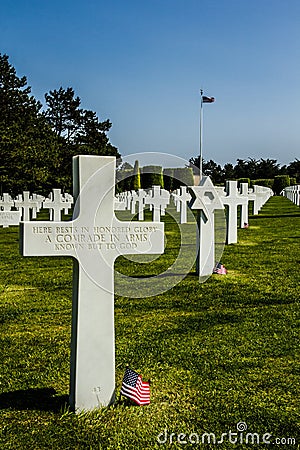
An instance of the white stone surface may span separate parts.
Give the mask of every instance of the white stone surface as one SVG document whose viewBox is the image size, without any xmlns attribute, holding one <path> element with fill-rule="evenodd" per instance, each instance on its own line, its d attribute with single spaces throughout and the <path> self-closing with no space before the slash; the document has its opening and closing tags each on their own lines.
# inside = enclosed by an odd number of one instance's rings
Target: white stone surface
<svg viewBox="0 0 300 450">
<path fill-rule="evenodd" d="M 241 206 L 240 225 L 241 228 L 244 228 L 248 226 L 249 222 L 249 189 L 247 181 L 246 183 L 241 183 L 240 186 L 240 195 L 246 198 L 247 199 Z"/>
<path fill-rule="evenodd" d="M 1 197 L 0 200 L 0 210 L 3 211 L 10 211 L 13 206 L 14 206 L 14 202 L 11 196 L 7 193 L 3 193 L 2 199 Z"/>
<path fill-rule="evenodd" d="M 0 226 L 3 226 L 3 228 L 6 228 L 10 226 L 19 225 L 19 223 L 21 219 L 21 211 L 0 211 Z"/>
<path fill-rule="evenodd" d="M 71 206 L 72 202 L 67 200 L 64 197 L 61 192 L 61 189 L 53 189 L 48 198 L 45 199 L 43 203 L 43 208 L 51 210 L 50 211 L 50 220 L 57 221 L 61 220 L 62 211 L 64 211 L 66 215 L 68 212 L 68 210 Z"/>
<path fill-rule="evenodd" d="M 239 194 L 237 186 L 237 181 L 226 181 L 226 196 L 221 197 L 223 204 L 227 206 L 227 211 L 226 215 L 227 223 L 227 230 L 226 243 L 228 244 L 237 243 L 237 233 L 238 205 L 244 205 L 248 204 L 248 198 Z"/>
<path fill-rule="evenodd" d="M 22 221 L 28 221 L 31 219 L 30 214 L 32 210 L 37 210 L 38 206 L 38 202 L 34 200 L 30 197 L 30 192 L 28 191 L 23 191 L 23 194 L 20 194 L 14 203 L 16 208 L 17 208 L 22 211 Z M 32 215 L 36 217 L 36 214 L 35 213 Z"/>
<path fill-rule="evenodd" d="M 146 198 L 147 194 L 144 189 L 138 189 L 137 195 L 138 211 L 138 219 L 139 221 L 143 221 L 144 219 L 145 198 Z"/>
<path fill-rule="evenodd" d="M 169 194 L 166 190 L 162 190 L 160 186 L 156 185 L 154 186 L 153 186 L 151 191 L 149 195 L 145 198 L 145 203 L 150 205 L 151 208 L 152 206 L 153 221 L 158 222 L 160 221 L 160 218 L 162 210 L 165 210 L 166 206 L 169 204 L 170 196 L 165 194 Z"/>
<path fill-rule="evenodd" d="M 72 221 L 47 221 L 21 222 L 20 233 L 21 252 L 25 256 L 71 256 L 75 259 L 73 281 L 73 303 L 70 400 L 71 405 L 77 412 L 89 410 L 114 403 L 115 394 L 115 358 L 114 335 L 114 261 L 120 254 L 159 254 L 164 252 L 164 227 L 162 223 L 154 222 L 147 222 L 146 231 L 142 233 L 136 232 L 136 222 L 124 222 L 117 219 L 114 214 L 115 157 L 77 156 L 73 160 L 74 195 L 76 202 Z"/>
<path fill-rule="evenodd" d="M 192 198 L 190 205 L 191 209 L 199 211 L 197 220 L 198 224 L 198 241 L 197 245 L 198 249 L 197 264 L 197 272 L 200 277 L 210 276 L 213 272 L 216 261 L 215 260 L 215 235 L 214 222 L 215 224 L 214 213 L 216 209 L 225 209 L 213 184 L 208 176 L 203 176 L 199 186 L 193 186 L 189 188 Z"/>
<path fill-rule="evenodd" d="M 180 188 L 180 192 L 178 196 L 178 199 L 180 207 L 180 223 L 183 224 L 187 222 L 187 203 L 191 201 L 191 194 L 187 191 L 187 187 L 185 186 L 181 186 Z"/>
</svg>

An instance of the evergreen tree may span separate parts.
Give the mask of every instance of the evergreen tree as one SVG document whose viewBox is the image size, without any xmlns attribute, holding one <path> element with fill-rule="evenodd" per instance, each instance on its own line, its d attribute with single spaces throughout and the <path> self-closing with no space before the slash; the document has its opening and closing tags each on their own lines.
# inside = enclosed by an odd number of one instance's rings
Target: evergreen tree
<svg viewBox="0 0 300 450">
<path fill-rule="evenodd" d="M 51 161 L 51 153 L 56 147 L 56 137 L 40 112 L 41 105 L 31 94 L 31 88 L 27 84 L 26 76 L 19 78 L 13 66 L 9 63 L 8 56 L 0 54 L 0 172 L 1 186 L 2 192 L 6 191 L 15 194 L 25 190 L 40 190 L 50 181 L 51 175 L 48 168 Z"/>
<path fill-rule="evenodd" d="M 23 190 L 38 191 L 47 194 L 52 187 L 60 187 L 68 190 L 72 190 L 72 156 L 79 154 L 112 155 L 119 157 L 118 149 L 110 143 L 106 134 L 111 127 L 110 120 L 100 122 L 94 112 L 80 108 L 80 98 L 76 97 L 72 88 L 55 90 L 45 95 L 47 106 L 46 110 L 42 112 L 42 104 L 31 95 L 31 87 L 27 85 L 26 76 L 18 77 L 15 68 L 10 64 L 8 56 L 0 54 L 0 174 L 1 192 L 7 191 L 13 194 L 19 193 Z"/>
<path fill-rule="evenodd" d="M 140 175 L 139 162 L 136 160 L 134 165 L 132 181 L 132 190 L 134 190 L 136 191 L 141 188 L 141 179 Z"/>
</svg>

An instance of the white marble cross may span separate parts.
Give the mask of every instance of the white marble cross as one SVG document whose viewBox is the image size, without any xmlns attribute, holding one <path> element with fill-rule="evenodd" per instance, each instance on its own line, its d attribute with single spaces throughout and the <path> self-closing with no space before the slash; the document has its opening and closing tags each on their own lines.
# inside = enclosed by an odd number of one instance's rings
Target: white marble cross
<svg viewBox="0 0 300 450">
<path fill-rule="evenodd" d="M 153 221 L 158 222 L 160 221 L 161 209 L 163 207 L 165 208 L 169 202 L 169 198 L 166 197 L 165 193 L 161 192 L 161 187 L 158 185 L 154 185 L 152 188 L 152 195 L 147 196 L 145 199 L 145 203 L 150 205 L 152 208 L 153 217 Z"/>
<path fill-rule="evenodd" d="M 238 216 L 237 214 L 239 205 L 248 204 L 248 198 L 239 194 L 237 186 L 237 181 L 232 180 L 228 180 L 226 183 L 226 191 L 227 195 L 221 198 L 224 205 L 228 206 L 226 215 L 227 223 L 227 230 L 226 243 L 228 244 L 237 243 L 237 220 Z"/>
<path fill-rule="evenodd" d="M 3 228 L 7 228 L 7 227 L 15 225 L 19 225 L 19 223 L 21 219 L 21 211 L 11 211 L 11 209 L 14 205 L 14 201 L 8 193 L 3 193 L 3 197 L 1 198 L 0 199 L 0 226 L 3 226 Z"/>
<path fill-rule="evenodd" d="M 1 198 L 0 199 L 0 209 L 3 211 L 10 211 L 13 206 L 14 206 L 14 202 L 11 197 L 8 193 L 3 193 L 3 197 Z"/>
<path fill-rule="evenodd" d="M 137 195 L 138 211 L 138 219 L 139 221 L 143 221 L 144 220 L 144 216 L 145 200 L 147 194 L 146 193 L 144 190 L 145 189 L 138 189 Z"/>
<path fill-rule="evenodd" d="M 6 210 L 8 211 L 0 211 L 0 226 L 3 226 L 3 228 L 6 228 L 10 226 L 17 225 L 15 226 L 19 225 L 19 223 L 21 219 L 21 211 L 10 211 Z"/>
<path fill-rule="evenodd" d="M 30 196 L 30 192 L 28 191 L 23 191 L 23 194 L 20 194 L 14 203 L 15 203 L 15 207 L 22 210 L 22 221 L 29 221 L 30 219 L 30 211 L 32 210 L 36 210 L 38 207 L 38 201 L 33 200 Z"/>
<path fill-rule="evenodd" d="M 126 208 L 126 204 L 124 200 L 121 199 L 123 198 L 119 195 L 117 196 L 115 196 L 114 205 L 114 209 L 117 210 L 123 210 L 123 212 Z"/>
<path fill-rule="evenodd" d="M 57 221 L 61 220 L 61 214 L 64 209 L 65 214 L 67 214 L 68 210 L 71 206 L 71 202 L 67 201 L 61 193 L 61 189 L 53 189 L 50 195 L 50 197 L 46 198 L 43 203 L 43 208 L 50 209 L 50 220 Z"/>
<path fill-rule="evenodd" d="M 125 194 L 126 209 L 128 210 L 132 209 L 130 208 L 131 202 L 131 197 L 132 199 L 131 193 L 130 191 L 126 191 Z"/>
<path fill-rule="evenodd" d="M 136 212 L 136 205 L 138 198 L 138 196 L 136 192 L 137 191 L 131 190 L 131 214 L 135 214 Z"/>
<path fill-rule="evenodd" d="M 42 207 L 43 202 L 45 199 L 46 198 L 41 195 L 33 193 L 32 196 L 32 200 L 36 202 L 37 204 L 37 206 L 32 208 L 32 219 L 36 219 L 37 218 L 37 214 L 40 210 Z"/>
<path fill-rule="evenodd" d="M 179 187 L 176 191 L 175 196 L 175 201 L 176 211 L 179 212 L 180 212 L 181 204 L 179 199 L 180 193 L 180 189 Z"/>
<path fill-rule="evenodd" d="M 71 256 L 75 259 L 73 279 L 73 296 L 71 362 L 70 405 L 76 411 L 85 411 L 114 403 L 115 394 L 115 357 L 114 334 L 114 261 L 121 254 L 161 254 L 164 250 L 164 224 L 154 222 L 147 222 L 147 230 L 142 233 L 138 231 L 137 222 L 128 222 L 117 220 L 114 211 L 115 157 L 78 156 L 73 159 L 74 198 L 76 202 L 72 221 L 49 221 L 21 222 L 20 241 L 22 255 L 27 256 Z"/>
<path fill-rule="evenodd" d="M 187 202 L 190 202 L 191 198 L 191 195 L 187 191 L 187 187 L 185 186 L 181 186 L 180 189 L 180 193 L 178 196 L 179 201 L 180 205 L 180 222 L 181 224 L 185 224 L 187 221 Z"/>
<path fill-rule="evenodd" d="M 196 270 L 200 277 L 204 277 L 212 275 L 215 264 L 215 241 L 214 212 L 218 209 L 225 209 L 213 184 L 208 176 L 201 177 L 200 186 L 193 186 L 189 188 L 192 196 L 192 199 L 190 205 L 191 209 L 198 210 L 198 215 L 197 219 L 198 225 L 198 233 L 197 237 L 198 243 L 197 265 Z"/>
<path fill-rule="evenodd" d="M 161 208 L 161 215 L 163 215 L 164 217 L 166 209 L 170 202 L 170 193 L 165 189 L 161 189 L 161 197 L 162 201 Z"/>
<path fill-rule="evenodd" d="M 241 183 L 240 186 L 240 195 L 246 198 L 247 200 L 246 202 L 241 205 L 240 225 L 240 228 L 244 228 L 248 225 L 249 221 L 249 192 L 248 184 L 247 182 L 245 183 Z"/>
</svg>

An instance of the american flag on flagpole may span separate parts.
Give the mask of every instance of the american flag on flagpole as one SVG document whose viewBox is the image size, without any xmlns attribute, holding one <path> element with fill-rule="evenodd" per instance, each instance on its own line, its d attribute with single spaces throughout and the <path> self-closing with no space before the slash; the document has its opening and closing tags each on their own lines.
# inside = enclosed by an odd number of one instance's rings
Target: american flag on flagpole
<svg viewBox="0 0 300 450">
<path fill-rule="evenodd" d="M 213 103 L 215 100 L 215 98 L 213 97 L 202 96 L 202 103 Z"/>
<path fill-rule="evenodd" d="M 150 403 L 150 382 L 144 382 L 139 374 L 128 367 L 127 367 L 123 378 L 121 390 L 121 394 L 129 398 L 139 405 L 146 405 Z"/>
</svg>

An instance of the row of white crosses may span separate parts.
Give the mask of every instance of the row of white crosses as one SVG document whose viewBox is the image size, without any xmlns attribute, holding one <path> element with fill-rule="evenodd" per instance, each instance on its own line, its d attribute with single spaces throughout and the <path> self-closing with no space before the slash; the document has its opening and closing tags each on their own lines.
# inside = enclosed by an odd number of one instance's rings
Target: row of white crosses
<svg viewBox="0 0 300 450">
<path fill-rule="evenodd" d="M 180 224 L 187 223 L 187 204 L 192 209 L 198 210 L 197 222 L 199 231 L 197 249 L 199 250 L 197 258 L 197 271 L 201 277 L 210 276 L 215 265 L 215 245 L 214 214 L 216 209 L 226 210 L 226 244 L 233 244 L 237 242 L 238 217 L 238 207 L 241 209 L 239 227 L 244 228 L 248 226 L 248 220 L 249 202 L 253 200 L 253 214 L 257 214 L 263 205 L 273 193 L 268 187 L 256 186 L 249 190 L 248 183 L 241 183 L 239 190 L 237 181 L 227 181 L 225 188 L 213 186 L 209 177 L 203 177 L 200 186 L 188 187 L 182 186 L 171 194 L 176 209 L 180 214 Z M 130 209 L 132 214 L 136 214 L 136 202 L 139 206 L 138 216 L 139 220 L 144 220 L 143 209 L 146 204 L 149 204 L 153 212 L 153 220 L 160 221 L 160 216 L 169 202 L 169 193 L 165 191 L 156 185 L 149 193 L 142 190 L 127 192 L 120 194 L 118 200 L 124 204 L 124 209 Z"/>
<path fill-rule="evenodd" d="M 300 185 L 295 185 L 284 188 L 283 191 L 282 189 L 281 195 L 284 196 L 294 203 L 295 205 L 300 206 Z"/>
<path fill-rule="evenodd" d="M 237 242 L 238 214 L 238 207 L 241 206 L 241 218 L 240 227 L 243 228 L 248 225 L 248 207 L 250 199 L 254 201 L 254 206 L 253 213 L 257 214 L 263 205 L 270 197 L 274 193 L 268 188 L 255 185 L 253 190 L 248 189 L 248 183 L 241 183 L 240 191 L 238 191 L 237 181 L 227 181 L 225 189 L 214 187 L 209 177 L 204 176 L 201 181 L 199 186 L 190 187 L 192 198 L 190 205 L 191 209 L 198 210 L 198 215 L 197 219 L 198 227 L 198 243 L 197 272 L 200 277 L 206 277 L 212 274 L 215 263 L 215 239 L 214 220 L 215 210 L 222 210 L 227 205 L 226 216 L 226 244 L 232 244 Z"/>
<path fill-rule="evenodd" d="M 172 193 L 172 197 L 176 208 L 176 211 L 180 213 L 180 224 L 188 223 L 187 222 L 187 206 L 190 202 L 192 198 L 191 194 L 188 191 L 186 186 L 181 186 L 181 187 L 176 190 L 176 191 Z"/>
<path fill-rule="evenodd" d="M 237 181 L 227 181 L 225 188 L 219 187 L 214 187 L 227 211 L 226 217 L 227 221 L 227 231 L 226 244 L 237 243 L 237 227 L 238 207 L 241 206 L 240 225 L 241 229 L 248 226 L 248 211 L 249 201 L 253 200 L 253 214 L 257 215 L 263 205 L 273 193 L 269 188 L 255 185 L 253 189 L 249 189 L 247 183 L 241 183 L 239 191 Z M 153 213 L 153 221 L 160 221 L 160 217 L 165 214 L 165 210 L 170 201 L 170 195 L 167 191 L 158 186 L 153 186 L 152 190 L 147 191 L 140 189 L 137 191 L 130 191 L 117 195 L 115 202 L 115 209 L 131 210 L 132 215 L 136 213 L 136 205 L 138 205 L 138 220 L 144 220 L 144 207 L 148 204 Z M 180 213 L 180 223 L 183 224 L 187 222 L 187 206 L 191 200 L 191 196 L 186 186 L 182 186 L 172 193 L 171 196 L 176 207 L 176 211 Z M 205 189 L 212 190 L 212 185 L 211 185 Z"/>
<path fill-rule="evenodd" d="M 115 396 L 115 356 L 114 333 L 114 261 L 119 255 L 130 254 L 161 254 L 164 250 L 164 224 L 160 221 L 160 215 L 169 203 L 170 195 L 166 195 L 160 187 L 156 186 L 148 193 L 137 192 L 136 197 L 131 193 L 126 208 L 132 207 L 133 197 L 136 204 L 140 195 L 141 202 L 151 205 L 154 220 L 147 223 L 143 240 L 136 234 L 137 222 L 121 221 L 115 215 L 114 211 L 116 202 L 114 193 L 115 179 L 115 157 L 78 156 L 73 159 L 73 177 L 75 205 L 72 220 L 67 222 L 62 220 L 21 222 L 20 233 L 21 253 L 25 256 L 72 256 L 76 262 L 73 274 L 73 296 L 70 389 L 70 403 L 75 412 L 86 411 L 113 403 Z M 214 248 L 214 214 L 217 209 L 224 209 L 224 204 L 209 177 L 203 177 L 199 186 L 191 186 L 191 208 L 198 211 L 199 238 L 198 245 L 198 271 L 200 276 L 211 274 L 215 263 Z M 237 197 L 234 186 L 229 184 L 226 191 L 227 204 L 233 209 L 229 199 Z M 182 189 L 177 195 L 177 200 L 186 205 L 188 200 L 186 189 Z M 127 202 L 125 194 L 118 202 Z M 245 203 L 238 197 L 236 205 Z"/>
<path fill-rule="evenodd" d="M 267 187 L 259 186 L 254 185 L 253 189 L 248 189 L 248 183 L 241 183 L 239 191 L 237 181 L 226 181 L 225 189 L 221 188 L 216 188 L 223 204 L 223 205 L 227 207 L 226 216 L 227 227 L 226 234 L 226 244 L 232 244 L 237 242 L 238 216 L 238 207 L 241 206 L 240 223 L 240 228 L 245 228 L 248 224 L 248 219 L 249 201 L 253 200 L 253 214 L 257 215 L 260 210 L 273 193 L 271 189 Z"/>
<path fill-rule="evenodd" d="M 182 224 L 187 222 L 187 206 L 191 199 L 191 195 L 188 191 L 186 186 L 182 186 L 171 194 L 167 190 L 163 189 L 159 186 L 154 186 L 148 190 L 140 189 L 137 191 L 128 191 L 118 194 L 115 198 L 115 210 L 130 210 L 132 214 L 137 214 L 138 220 L 144 220 L 144 210 L 147 204 L 152 212 L 154 221 L 160 221 L 161 216 L 165 215 L 166 209 L 170 202 L 171 197 L 175 204 L 177 212 L 180 212 L 180 223 Z"/>
<path fill-rule="evenodd" d="M 25 191 L 14 199 L 7 193 L 4 193 L 2 197 L 0 197 L 0 225 L 6 227 L 14 225 L 18 225 L 20 221 L 28 221 L 37 217 L 37 213 L 42 209 L 49 209 L 50 220 L 60 220 L 61 218 L 62 210 L 67 215 L 73 203 L 73 198 L 69 193 L 62 194 L 60 189 L 53 189 L 48 198 L 42 196 L 34 193 L 31 196 L 29 191 Z"/>
<path fill-rule="evenodd" d="M 2 225 L 4 229 L 5 228 L 15 225 L 19 225 L 19 223 L 21 219 L 21 211 L 11 211 L 14 206 L 14 201 L 11 196 L 7 193 L 4 193 L 2 197 L 0 197 L 0 225 Z"/>
<path fill-rule="evenodd" d="M 153 220 L 159 222 L 161 215 L 165 215 L 165 211 L 170 201 L 170 193 L 164 189 L 159 186 L 153 186 L 152 189 L 145 190 L 143 189 L 138 189 L 138 191 L 127 191 L 117 195 L 115 198 L 114 206 L 115 210 L 130 210 L 132 214 L 137 214 L 138 220 L 143 221 L 144 219 L 144 210 L 147 204 L 152 212 Z"/>
</svg>

